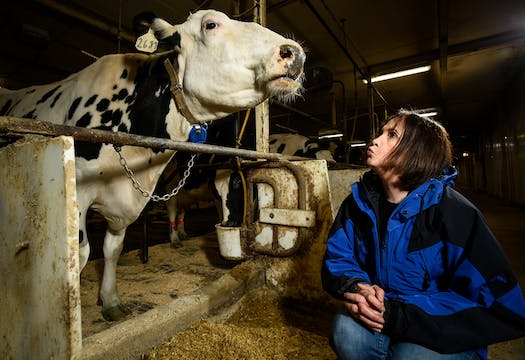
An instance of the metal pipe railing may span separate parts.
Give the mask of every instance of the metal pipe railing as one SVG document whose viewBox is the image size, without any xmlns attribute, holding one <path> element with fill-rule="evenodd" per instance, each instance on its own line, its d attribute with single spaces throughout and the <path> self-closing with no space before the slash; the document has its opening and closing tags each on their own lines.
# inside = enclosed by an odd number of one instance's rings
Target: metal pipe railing
<svg viewBox="0 0 525 360">
<path fill-rule="evenodd" d="M 278 153 L 271 153 L 242 149 L 238 149 L 214 145 L 185 142 L 168 139 L 151 137 L 121 132 L 117 132 L 64 125 L 29 119 L 10 117 L 0 117 L 0 136 L 12 134 L 32 134 L 48 136 L 71 136 L 77 141 L 91 142 L 96 143 L 110 143 L 121 146 L 125 145 L 147 147 L 157 149 L 166 149 L 231 156 L 238 156 L 244 158 L 274 160 L 274 161 L 287 160 L 311 160 L 303 157 L 283 155 Z"/>
</svg>

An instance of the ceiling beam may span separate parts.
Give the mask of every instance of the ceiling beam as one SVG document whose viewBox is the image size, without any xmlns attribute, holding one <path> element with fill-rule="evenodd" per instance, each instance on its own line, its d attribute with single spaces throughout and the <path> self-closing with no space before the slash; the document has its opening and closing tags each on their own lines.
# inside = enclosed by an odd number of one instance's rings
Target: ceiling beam
<svg viewBox="0 0 525 360">
<path fill-rule="evenodd" d="M 440 80 L 440 85 L 442 101 L 446 108 L 447 96 L 447 72 L 448 50 L 448 0 L 438 0 L 438 27 L 439 49 L 439 58 Z"/>
<path fill-rule="evenodd" d="M 129 32 L 120 30 L 117 24 L 111 23 L 98 17 L 93 14 L 89 14 L 85 9 L 81 9 L 64 3 L 52 0 L 37 0 L 38 3 L 68 16 L 93 27 L 115 36 L 115 38 L 122 39 L 130 43 L 134 44 L 136 40 L 135 35 Z"/>
<path fill-rule="evenodd" d="M 458 56 L 490 48 L 501 46 L 517 40 L 525 40 L 525 33 L 524 29 L 518 29 L 473 40 L 453 45 L 448 44 L 447 49 L 447 58 Z M 437 48 L 414 55 L 385 62 L 376 64 L 370 66 L 370 73 L 375 75 L 382 74 L 427 64 L 433 61 L 440 60 L 441 49 Z"/>
</svg>

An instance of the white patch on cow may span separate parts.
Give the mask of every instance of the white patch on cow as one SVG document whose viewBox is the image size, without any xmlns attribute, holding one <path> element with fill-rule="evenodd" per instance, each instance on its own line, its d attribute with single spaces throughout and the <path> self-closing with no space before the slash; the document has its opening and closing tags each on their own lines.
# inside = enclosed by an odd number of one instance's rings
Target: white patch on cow
<svg viewBox="0 0 525 360">
<path fill-rule="evenodd" d="M 231 170 L 219 169 L 218 168 L 214 182 L 215 187 L 217 192 L 221 195 L 222 213 L 223 224 L 228 220 L 230 213 L 229 209 L 226 204 L 227 199 L 227 195 L 229 191 L 229 183 L 232 172 Z"/>
</svg>

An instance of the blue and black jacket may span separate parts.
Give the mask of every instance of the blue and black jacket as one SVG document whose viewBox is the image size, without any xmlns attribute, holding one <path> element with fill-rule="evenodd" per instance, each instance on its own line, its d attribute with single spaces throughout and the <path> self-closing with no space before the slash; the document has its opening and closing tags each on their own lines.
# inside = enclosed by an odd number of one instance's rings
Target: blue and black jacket
<svg viewBox="0 0 525 360">
<path fill-rule="evenodd" d="M 353 291 L 357 283 L 377 284 L 385 290 L 386 305 L 384 333 L 396 340 L 416 343 L 442 353 L 455 353 L 476 349 L 481 358 L 487 358 L 487 345 L 525 336 L 525 307 L 522 292 L 500 245 L 486 224 L 480 211 L 464 197 L 452 188 L 457 171 L 451 167 L 441 178 L 429 180 L 409 193 L 390 215 L 383 238 L 379 236 L 377 217 L 382 185 L 377 175 L 372 170 L 365 173 L 362 179 L 352 185 L 352 192 L 342 204 L 328 237 L 322 271 L 323 288 L 333 296 L 342 300 L 344 292 Z"/>
</svg>

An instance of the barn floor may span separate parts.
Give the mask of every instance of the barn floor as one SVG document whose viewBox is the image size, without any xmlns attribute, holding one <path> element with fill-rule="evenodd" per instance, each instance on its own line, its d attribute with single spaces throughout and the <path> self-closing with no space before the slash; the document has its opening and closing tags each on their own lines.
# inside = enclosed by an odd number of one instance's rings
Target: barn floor
<svg viewBox="0 0 525 360">
<path fill-rule="evenodd" d="M 148 260 L 144 264 L 142 260 L 142 251 L 144 236 L 144 221 L 142 217 L 127 229 L 124 252 L 119 259 L 117 270 L 117 284 L 120 297 L 132 312 L 132 316 L 143 313 L 158 305 L 168 303 L 177 298 L 188 295 L 219 278 L 233 268 L 238 263 L 224 260 L 220 257 L 217 240 L 213 232 L 216 215 L 215 209 L 209 208 L 189 213 L 190 221 L 186 229 L 191 238 L 184 242 L 184 246 L 175 250 L 169 246 L 167 216 L 155 208 L 148 223 Z M 99 286 L 103 268 L 102 245 L 105 227 L 101 218 L 94 215 L 89 222 L 88 230 L 92 247 L 92 259 L 81 273 L 82 330 L 84 338 L 109 328 L 117 323 L 105 321 L 100 312 L 101 308 L 97 303 Z"/>
<path fill-rule="evenodd" d="M 158 359 L 300 359 L 337 359 L 328 344 L 327 337 L 331 310 L 319 304 L 304 304 L 288 299 L 282 299 L 270 288 L 262 287 L 248 293 L 236 304 L 217 317 L 198 321 L 187 329 L 176 334 L 168 341 L 156 347 L 146 354 L 137 354 L 137 358 Z M 140 221 L 129 229 L 126 249 L 119 263 L 118 280 L 119 291 L 123 300 L 133 311 L 133 316 L 145 312 L 155 306 L 192 293 L 235 269 L 236 262 L 226 261 L 220 257 L 213 227 L 217 220 L 215 210 L 210 208 L 187 213 L 187 230 L 192 236 L 180 249 L 172 249 L 165 242 L 167 221 L 160 216 L 151 219 L 150 234 L 149 261 L 144 265 L 140 258 L 143 235 L 143 227 Z M 525 282 L 525 210 L 490 197 L 463 190 L 464 194 L 480 208 L 491 228 L 503 246 L 524 289 Z M 81 281 L 83 333 L 85 337 L 116 325 L 107 322 L 100 316 L 100 307 L 95 304 L 102 260 L 93 260 L 83 272 Z M 490 360 L 525 360 L 525 338 L 489 346 Z M 137 286 L 137 281 L 144 285 Z"/>
</svg>

